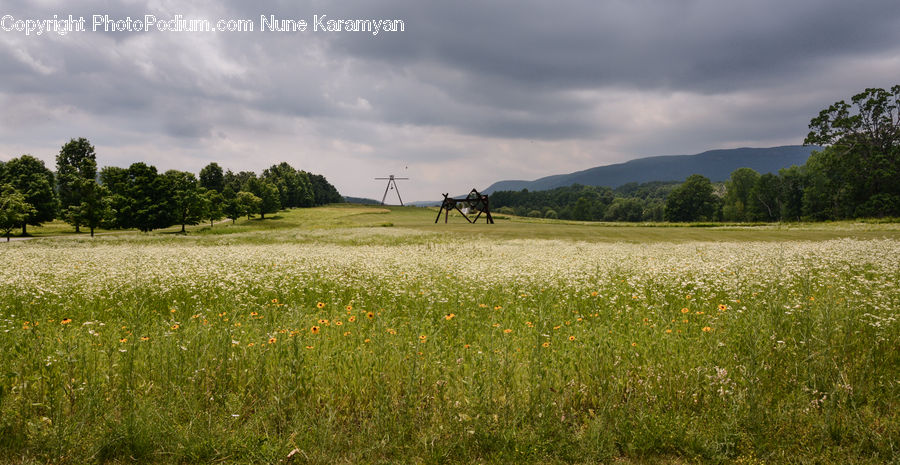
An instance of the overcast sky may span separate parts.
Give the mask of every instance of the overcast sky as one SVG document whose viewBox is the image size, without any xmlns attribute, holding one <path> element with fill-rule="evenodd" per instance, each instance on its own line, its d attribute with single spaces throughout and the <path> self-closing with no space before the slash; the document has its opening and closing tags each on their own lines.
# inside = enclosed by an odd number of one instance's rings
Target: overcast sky
<svg viewBox="0 0 900 465">
<path fill-rule="evenodd" d="M 231 170 L 259 171 L 280 161 L 326 176 L 344 195 L 380 198 L 385 185 L 371 178 L 391 174 L 412 178 L 399 184 L 404 200 L 439 200 L 442 192 L 461 194 L 502 179 L 533 179 L 646 156 L 696 153 L 713 148 L 762 147 L 802 143 L 810 119 L 826 106 L 869 87 L 900 85 L 900 1 L 786 0 L 457 1 L 385 0 L 247 2 L 243 0 L 187 2 L 166 0 L 96 1 L 1 0 L 0 13 L 21 20 L 84 15 L 88 32 L 31 34 L 0 30 L 0 161 L 30 152 L 53 169 L 60 146 L 73 137 L 87 137 L 96 147 L 100 166 L 124 166 L 142 160 L 160 168 L 197 172 L 212 160 Z M 253 20 L 255 32 L 90 32 L 93 14 L 141 19 L 149 13 L 160 19 Z M 333 19 L 403 19 L 404 32 L 313 32 L 314 14 Z M 260 15 L 308 21 L 307 32 L 260 32 Z"/>
</svg>

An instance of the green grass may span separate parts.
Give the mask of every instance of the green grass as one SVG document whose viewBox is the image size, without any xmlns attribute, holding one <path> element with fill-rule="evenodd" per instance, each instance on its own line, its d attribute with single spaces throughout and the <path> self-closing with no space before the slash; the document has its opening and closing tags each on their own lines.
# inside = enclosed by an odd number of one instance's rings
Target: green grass
<svg viewBox="0 0 900 465">
<path fill-rule="evenodd" d="M 557 222 L 510 217 L 493 225 L 469 224 L 459 217 L 434 225 L 436 209 L 333 206 L 283 212 L 270 219 L 193 227 L 189 234 L 120 232 L 94 237 L 42 238 L 0 246 L 0 428 L 0 463 L 698 463 L 882 463 L 895 461 L 900 442 L 900 327 L 897 322 L 900 243 L 897 224 L 831 223 L 764 226 L 682 227 Z"/>
<path fill-rule="evenodd" d="M 204 236 L 236 235 L 237 241 L 305 241 L 304 232 L 319 241 L 317 234 L 327 230 L 378 227 L 392 227 L 440 235 L 441 239 L 476 236 L 491 240 L 522 239 L 550 239 L 595 242 L 632 242 L 749 241 L 824 240 L 843 238 L 869 239 L 874 238 L 900 238 L 900 224 L 895 221 L 878 221 L 760 224 L 746 225 L 738 223 L 729 224 L 623 223 L 583 222 L 529 218 L 495 214 L 495 224 L 489 226 L 481 218 L 477 224 L 469 224 L 457 213 L 452 213 L 446 225 L 443 218 L 435 225 L 436 208 L 429 208 L 336 204 L 323 207 L 283 211 L 265 218 L 240 219 L 234 224 L 229 220 L 218 222 L 211 228 L 207 223 L 187 227 L 189 234 Z M 38 227 L 29 227 L 29 235 L 36 238 L 69 235 L 76 237 L 89 236 L 84 230 L 77 236 L 72 226 L 58 219 Z M 95 233 L 104 235 L 117 234 L 148 236 L 133 230 L 99 230 Z M 173 226 L 149 235 L 180 234 L 180 226 Z M 257 233 L 245 238 L 240 233 Z M 272 232 L 281 233 L 267 238 Z"/>
<path fill-rule="evenodd" d="M 318 209 L 284 212 L 284 217 L 293 227 L 376 227 L 388 224 L 397 228 L 407 228 L 438 235 L 444 238 L 478 237 L 488 240 L 527 239 L 549 239 L 594 242 L 628 242 L 633 243 L 711 241 L 751 241 L 828 240 L 842 238 L 868 239 L 877 238 L 900 238 L 900 224 L 851 222 L 760 224 L 749 226 L 737 224 L 698 227 L 694 224 L 652 223 L 606 223 L 540 219 L 504 215 L 491 226 L 482 220 L 471 225 L 455 212 L 445 225 L 443 215 L 436 225 L 437 208 L 354 206 L 334 206 Z M 322 224 L 326 217 L 329 222 Z"/>
<path fill-rule="evenodd" d="M 82 227 L 78 233 L 73 226 L 61 220 L 57 219 L 50 222 L 37 226 L 28 226 L 26 237 L 37 238 L 44 238 L 61 236 L 80 237 L 90 237 L 90 228 Z M 93 232 L 97 235 L 103 235 L 129 233 L 134 233 L 138 230 L 123 230 L 98 228 Z M 180 233 L 181 226 L 173 226 L 160 230 L 155 233 Z M 197 225 L 187 226 L 188 231 L 193 232 L 203 228 L 209 223 Z M 23 237 L 20 228 L 11 234 L 11 237 Z M 220 223 L 220 225 L 231 226 L 229 219 L 228 224 Z M 248 220 L 242 219 L 241 224 Z"/>
<path fill-rule="evenodd" d="M 33 226 L 29 225 L 27 228 L 27 233 L 26 237 L 43 237 L 65 235 L 76 235 L 78 234 L 88 236 L 90 235 L 90 230 L 82 227 L 80 232 L 76 234 L 74 227 L 61 220 L 55 220 L 50 222 L 42 224 L 41 226 Z M 21 228 L 12 231 L 11 237 L 22 237 L 21 232 Z M 100 229 L 95 229 L 95 234 L 112 232 L 110 230 Z"/>
</svg>

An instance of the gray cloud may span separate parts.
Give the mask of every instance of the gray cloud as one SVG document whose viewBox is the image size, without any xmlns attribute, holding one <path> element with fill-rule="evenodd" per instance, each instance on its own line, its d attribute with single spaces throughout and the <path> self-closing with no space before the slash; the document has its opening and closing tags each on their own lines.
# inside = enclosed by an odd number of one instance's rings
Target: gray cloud
<svg viewBox="0 0 900 465">
<path fill-rule="evenodd" d="M 833 0 L 782 2 L 771 0 L 727 2 L 709 0 L 641 1 L 466 1 L 434 4 L 411 0 L 324 2 L 273 1 L 263 5 L 241 1 L 192 3 L 158 0 L 64 2 L 40 7 L 23 0 L 9 0 L 0 11 L 20 18 L 58 15 L 170 16 L 259 19 L 260 14 L 311 20 L 315 13 L 335 18 L 400 18 L 406 22 L 406 32 L 373 36 L 363 33 L 108 33 L 31 37 L 0 31 L 0 158 L 8 159 L 24 149 L 51 161 L 53 153 L 69 137 L 86 136 L 122 161 L 132 156 L 195 170 L 213 158 L 241 169 L 263 169 L 254 163 L 282 158 L 343 172 L 328 173 L 348 195 L 368 195 L 353 180 L 372 167 L 415 164 L 422 179 L 456 179 L 462 191 L 472 179 L 451 164 L 477 158 L 490 160 L 479 182 L 563 172 L 645 155 L 688 153 L 719 147 L 801 142 L 809 120 L 819 109 L 866 87 L 894 85 L 900 70 L 900 4 L 892 0 L 857 3 Z M 434 189 L 420 186 L 422 197 Z"/>
</svg>

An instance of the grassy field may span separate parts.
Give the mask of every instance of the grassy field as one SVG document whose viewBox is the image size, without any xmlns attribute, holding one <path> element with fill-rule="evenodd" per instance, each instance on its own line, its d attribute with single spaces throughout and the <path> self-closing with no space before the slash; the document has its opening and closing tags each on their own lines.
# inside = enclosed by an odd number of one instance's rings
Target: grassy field
<svg viewBox="0 0 900 465">
<path fill-rule="evenodd" d="M 282 212 L 271 219 L 192 227 L 189 234 L 117 232 L 92 238 L 71 235 L 0 244 L 0 463 L 611 463 L 897 463 L 900 446 L 900 291 L 900 226 L 856 223 L 705 227 L 567 223 L 509 217 L 471 226 L 459 217 L 434 225 L 434 209 L 339 206 Z"/>
</svg>

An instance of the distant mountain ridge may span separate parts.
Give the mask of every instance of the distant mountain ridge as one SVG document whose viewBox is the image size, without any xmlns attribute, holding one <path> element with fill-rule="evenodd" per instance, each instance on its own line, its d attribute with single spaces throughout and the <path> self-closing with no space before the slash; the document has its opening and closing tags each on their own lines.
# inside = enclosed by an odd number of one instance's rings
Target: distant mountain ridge
<svg viewBox="0 0 900 465">
<path fill-rule="evenodd" d="M 804 164 L 813 150 L 822 150 L 820 146 L 802 146 L 795 145 L 767 148 L 745 148 L 712 150 L 693 155 L 672 155 L 641 158 L 618 164 L 600 166 L 567 174 L 552 175 L 532 181 L 516 180 L 505 180 L 496 182 L 482 192 L 489 194 L 496 191 L 547 190 L 577 184 L 597 186 L 617 187 L 630 182 L 673 181 L 682 181 L 692 174 L 700 174 L 715 182 L 726 181 L 733 171 L 742 167 L 752 168 L 761 174 L 770 173 L 777 173 L 780 169 Z"/>
</svg>

